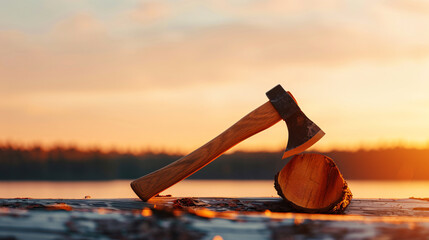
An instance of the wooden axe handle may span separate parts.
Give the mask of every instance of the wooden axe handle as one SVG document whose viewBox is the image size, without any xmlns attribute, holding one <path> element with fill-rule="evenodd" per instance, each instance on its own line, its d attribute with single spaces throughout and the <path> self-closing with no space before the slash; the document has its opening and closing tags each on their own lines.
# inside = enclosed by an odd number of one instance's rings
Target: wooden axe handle
<svg viewBox="0 0 429 240">
<path fill-rule="evenodd" d="M 134 191 L 143 201 L 147 200 L 199 170 L 214 160 L 223 153 L 242 141 L 255 134 L 270 127 L 282 119 L 270 102 L 267 102 L 248 114 L 222 133 L 207 143 L 191 153 L 160 169 L 144 176 L 132 182 L 131 186 Z"/>
</svg>

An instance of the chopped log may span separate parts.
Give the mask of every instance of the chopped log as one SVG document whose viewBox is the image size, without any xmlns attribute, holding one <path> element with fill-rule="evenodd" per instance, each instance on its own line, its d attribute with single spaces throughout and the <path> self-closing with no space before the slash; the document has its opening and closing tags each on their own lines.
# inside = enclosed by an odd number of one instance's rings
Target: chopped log
<svg viewBox="0 0 429 240">
<path fill-rule="evenodd" d="M 319 213 L 339 213 L 343 212 L 350 202 L 352 194 L 346 182 L 343 178 L 339 170 L 332 159 L 321 154 L 311 153 L 295 155 L 275 177 L 275 188 L 280 196 L 295 209 L 302 212 Z"/>
</svg>

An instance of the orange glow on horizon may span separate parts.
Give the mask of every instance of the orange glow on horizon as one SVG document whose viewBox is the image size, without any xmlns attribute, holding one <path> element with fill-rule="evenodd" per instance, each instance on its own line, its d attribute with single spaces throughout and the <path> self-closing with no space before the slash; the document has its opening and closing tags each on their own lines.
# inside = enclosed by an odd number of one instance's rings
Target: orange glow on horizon
<svg viewBox="0 0 429 240">
<path fill-rule="evenodd" d="M 9 147 L 19 149 L 32 149 L 39 148 L 44 151 L 48 151 L 56 149 L 72 149 L 85 152 L 97 151 L 104 154 L 113 153 L 124 154 L 128 153 L 137 155 L 149 153 L 158 154 L 186 155 L 196 149 L 188 149 L 184 148 L 180 149 L 173 149 L 158 147 L 141 147 L 137 146 L 133 147 L 121 147 L 110 145 L 105 146 L 101 145 L 93 145 L 63 144 L 56 143 L 54 144 L 50 144 L 30 143 L 28 144 L 12 142 L 0 142 L 0 147 Z M 380 142 L 352 145 L 336 146 L 338 145 L 330 146 L 324 146 L 320 147 L 317 143 L 305 151 L 325 152 L 338 151 L 348 151 L 353 152 L 363 150 L 393 149 L 397 148 L 412 149 L 429 149 L 429 143 L 406 143 L 402 141 L 393 141 L 389 142 L 381 141 Z M 284 147 L 274 147 L 258 148 L 242 146 L 244 147 L 234 147 L 225 153 L 228 154 L 240 151 L 249 152 L 285 152 L 286 143 Z"/>
</svg>

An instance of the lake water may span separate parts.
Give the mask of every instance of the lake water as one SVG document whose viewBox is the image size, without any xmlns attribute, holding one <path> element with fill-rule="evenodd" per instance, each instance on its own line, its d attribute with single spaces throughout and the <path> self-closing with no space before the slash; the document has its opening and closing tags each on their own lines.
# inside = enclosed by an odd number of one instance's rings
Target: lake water
<svg viewBox="0 0 429 240">
<path fill-rule="evenodd" d="M 42 198 L 83 198 L 86 196 L 91 196 L 91 198 L 135 198 L 136 196 L 129 186 L 130 180 L 117 180 L 113 181 L 93 181 L 71 182 L 29 181 L 8 181 L 0 182 L 0 198 L 14 198 L 19 197 Z M 272 180 L 259 180 L 255 181 L 241 180 L 184 180 L 166 190 L 161 194 L 170 194 L 175 197 L 268 197 L 277 196 Z M 347 181 L 355 198 L 398 198 L 421 197 L 429 197 L 429 181 Z"/>
</svg>

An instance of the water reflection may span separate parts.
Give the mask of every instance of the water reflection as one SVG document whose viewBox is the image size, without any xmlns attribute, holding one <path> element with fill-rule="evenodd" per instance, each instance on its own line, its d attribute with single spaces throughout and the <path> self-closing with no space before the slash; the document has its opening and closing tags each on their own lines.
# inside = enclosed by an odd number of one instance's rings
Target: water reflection
<svg viewBox="0 0 429 240">
<path fill-rule="evenodd" d="M 0 182 L 0 198 L 21 198 L 25 197 L 34 198 L 90 198 L 131 198 L 137 198 L 129 186 L 130 180 L 118 180 L 116 181 L 99 181 L 65 182 L 33 181 L 22 181 Z M 273 181 L 269 180 L 259 180 L 255 181 L 239 180 L 185 180 L 175 185 L 161 193 L 163 195 L 170 194 L 174 197 L 278 197 L 273 185 Z M 429 181 L 348 181 L 351 190 L 355 198 L 398 198 L 421 197 L 429 197 Z"/>
</svg>

